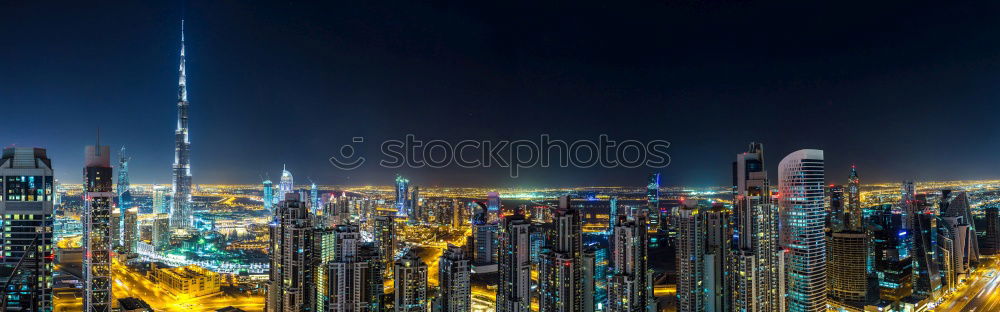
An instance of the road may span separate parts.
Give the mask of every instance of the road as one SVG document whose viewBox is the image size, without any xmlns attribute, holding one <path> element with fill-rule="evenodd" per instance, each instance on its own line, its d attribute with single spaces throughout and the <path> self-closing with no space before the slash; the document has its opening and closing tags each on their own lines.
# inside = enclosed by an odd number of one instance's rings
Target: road
<svg viewBox="0 0 1000 312">
<path fill-rule="evenodd" d="M 974 281 L 967 286 L 963 285 L 938 306 L 934 311 L 958 312 L 962 311 L 966 312 L 977 311 L 996 311 L 1000 310 L 1000 292 L 996 292 L 1000 284 L 1000 273 L 995 259 L 989 259 L 984 261 L 984 265 L 972 275 L 970 279 Z"/>
</svg>

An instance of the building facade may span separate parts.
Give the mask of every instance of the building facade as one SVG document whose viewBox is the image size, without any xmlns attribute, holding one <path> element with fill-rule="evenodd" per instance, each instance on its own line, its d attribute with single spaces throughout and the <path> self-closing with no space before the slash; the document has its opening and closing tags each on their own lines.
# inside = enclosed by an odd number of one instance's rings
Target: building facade
<svg viewBox="0 0 1000 312">
<path fill-rule="evenodd" d="M 45 148 L 4 148 L 0 161 L 0 190 L 4 191 L 0 199 L 0 256 L 0 282 L 7 286 L 1 291 L 7 309 L 15 311 L 52 311 L 53 234 L 54 184 L 53 170 L 51 161 L 47 156 Z"/>
<path fill-rule="evenodd" d="M 823 150 L 806 149 L 791 153 L 779 162 L 779 207 L 781 215 L 780 239 L 786 251 L 783 255 L 785 268 L 784 280 L 785 302 L 786 312 L 823 312 L 826 308 L 827 279 L 826 274 L 826 242 L 824 227 L 826 217 L 824 191 L 824 165 Z"/>
</svg>

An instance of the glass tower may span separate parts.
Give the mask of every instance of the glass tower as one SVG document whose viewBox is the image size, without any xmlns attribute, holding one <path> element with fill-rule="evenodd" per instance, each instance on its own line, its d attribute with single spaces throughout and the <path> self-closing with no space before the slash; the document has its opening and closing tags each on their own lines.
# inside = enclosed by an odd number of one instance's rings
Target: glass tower
<svg viewBox="0 0 1000 312">
<path fill-rule="evenodd" d="M 822 150 L 806 149 L 791 153 L 779 162 L 779 205 L 782 218 L 780 226 L 781 241 L 785 251 L 783 255 L 785 264 L 784 285 L 787 312 L 823 312 L 826 308 L 827 279 L 826 274 L 826 242 L 824 227 L 826 217 L 824 191 L 824 157 Z"/>
</svg>

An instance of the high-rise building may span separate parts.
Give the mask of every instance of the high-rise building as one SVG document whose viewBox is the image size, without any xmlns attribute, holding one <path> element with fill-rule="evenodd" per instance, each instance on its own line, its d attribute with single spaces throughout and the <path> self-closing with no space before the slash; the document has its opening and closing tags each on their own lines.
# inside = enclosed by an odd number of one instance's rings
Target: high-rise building
<svg viewBox="0 0 1000 312">
<path fill-rule="evenodd" d="M 846 213 L 844 187 L 840 185 L 830 185 L 827 189 L 829 201 L 829 214 L 827 218 L 826 227 L 834 231 L 845 230 L 847 222 L 845 221 Z"/>
<path fill-rule="evenodd" d="M 110 224 L 108 225 L 110 233 L 112 233 L 110 238 L 112 247 L 113 249 L 121 246 L 122 242 L 118 234 L 122 232 L 122 223 L 118 222 L 118 221 L 123 219 L 120 212 L 113 209 L 110 216 Z"/>
<path fill-rule="evenodd" d="M 404 178 L 401 176 L 397 176 L 395 180 L 395 207 L 397 211 L 396 215 L 402 217 L 407 217 L 410 212 L 409 201 L 409 180 Z"/>
<path fill-rule="evenodd" d="M 6 305 L 7 311 L 52 311 L 52 303 L 53 235 L 54 183 L 51 160 L 47 157 L 45 149 L 33 148 L 9 147 L 4 149 L 0 158 L 0 188 L 3 192 L 0 202 L 0 248 L 0 284 L 5 286 L 0 292 L 4 298 L 0 298 Z"/>
<path fill-rule="evenodd" d="M 676 257 L 678 312 L 706 312 L 706 293 L 708 292 L 705 288 L 705 225 L 706 227 L 704 208 L 695 200 L 685 200 L 678 212 L 675 224 L 678 232 Z"/>
<path fill-rule="evenodd" d="M 118 222 L 121 227 L 122 231 L 114 233 L 112 235 L 117 235 L 119 240 L 124 240 L 125 219 L 127 210 L 133 207 L 133 200 L 130 190 L 130 186 L 128 170 L 128 163 L 131 157 L 127 157 L 125 153 L 125 148 L 123 145 L 119 152 L 118 177 L 116 188 L 118 197 L 117 201 L 120 215 L 120 219 L 112 222 Z"/>
<path fill-rule="evenodd" d="M 285 199 L 286 194 L 294 192 L 294 179 L 290 171 L 289 172 L 283 164 L 283 168 L 281 176 L 279 180 L 278 191 L 276 195 L 274 200 L 277 202 Z"/>
<path fill-rule="evenodd" d="M 152 244 L 157 251 L 165 250 L 170 244 L 170 237 L 169 216 L 164 213 L 162 214 L 158 214 L 153 220 L 153 233 Z"/>
<path fill-rule="evenodd" d="M 659 202 L 660 192 L 660 173 L 651 173 L 648 178 L 647 185 L 647 205 L 644 209 L 644 214 L 647 216 L 649 224 L 648 223 L 649 230 L 654 232 L 660 230 L 662 221 L 662 218 L 660 214 Z"/>
<path fill-rule="evenodd" d="M 435 305 L 435 312 L 467 312 L 471 311 L 471 266 L 469 257 L 463 252 L 462 248 L 450 244 L 439 259 L 438 276 L 440 283 L 440 294 Z"/>
<path fill-rule="evenodd" d="M 497 290 L 496 307 L 497 312 L 530 312 L 531 302 L 531 247 L 530 243 L 531 223 L 522 214 L 518 213 L 513 215 L 502 217 L 499 229 L 499 245 L 498 256 L 500 277 Z"/>
<path fill-rule="evenodd" d="M 732 233 L 730 225 L 731 216 L 730 211 L 720 204 L 716 204 L 711 208 L 703 211 L 706 225 L 705 229 L 704 282 L 706 311 L 730 311 L 731 295 L 730 280 L 726 273 L 732 244 Z"/>
<path fill-rule="evenodd" d="M 408 201 L 406 205 L 411 213 L 408 214 L 410 223 L 415 224 L 419 222 L 425 221 L 427 218 L 426 212 L 422 211 L 419 200 L 419 186 L 414 186 L 410 194 Z"/>
<path fill-rule="evenodd" d="M 273 211 L 274 199 L 274 195 L 273 182 L 268 179 L 263 181 L 263 189 L 262 200 L 265 211 L 271 212 Z"/>
<path fill-rule="evenodd" d="M 973 221 L 970 204 L 967 192 L 954 192 L 950 190 L 943 190 L 940 198 L 939 209 L 941 217 L 950 226 L 962 229 L 958 231 L 952 231 L 952 235 L 962 238 L 961 240 L 955 240 L 956 246 L 962 251 L 961 254 L 964 270 L 960 270 L 959 274 L 965 274 L 968 270 L 969 264 L 978 262 L 979 253 L 979 249 L 975 225 Z"/>
<path fill-rule="evenodd" d="M 824 227 L 826 217 L 824 191 L 824 159 L 822 150 L 805 149 L 791 153 L 779 162 L 779 204 L 781 216 L 780 234 L 782 245 L 786 251 L 783 255 L 785 264 L 784 287 L 787 312 L 821 312 L 826 310 L 826 242 Z"/>
<path fill-rule="evenodd" d="M 487 223 L 498 223 L 501 213 L 501 200 L 500 196 L 498 192 L 489 192 L 487 195 Z"/>
<path fill-rule="evenodd" d="M 394 262 L 397 243 L 395 222 L 391 216 L 376 216 L 374 220 L 374 240 L 376 244 L 380 249 L 380 255 L 385 264 L 385 268 L 391 270 Z"/>
<path fill-rule="evenodd" d="M 912 229 L 916 227 L 916 215 L 923 212 L 916 209 L 917 204 L 916 199 L 916 188 L 913 181 L 904 181 L 901 183 L 900 200 L 900 209 L 903 215 L 903 226 L 907 229 Z"/>
<path fill-rule="evenodd" d="M 853 311 L 863 311 L 867 303 L 868 277 L 869 276 L 867 259 L 868 255 L 867 237 L 864 232 L 850 231 L 834 231 L 830 239 L 828 266 L 829 298 L 831 306 L 840 310 Z"/>
<path fill-rule="evenodd" d="M 138 215 L 138 208 L 133 207 L 125 211 L 124 222 L 122 231 L 123 235 L 122 244 L 124 252 L 127 254 L 135 253 L 137 244 L 139 240 Z"/>
<path fill-rule="evenodd" d="M 731 307 L 734 311 L 758 312 L 779 311 L 781 306 L 779 291 L 779 273 L 778 214 L 777 206 L 772 201 L 771 187 L 764 165 L 763 145 L 759 143 L 751 143 L 747 152 L 738 154 L 733 166 L 734 203 L 733 218 L 733 246 L 730 269 Z"/>
<path fill-rule="evenodd" d="M 328 276 L 325 288 L 329 295 L 324 309 L 317 309 L 317 311 L 344 312 L 371 312 L 382 311 L 383 281 L 383 264 L 379 255 L 379 249 L 372 244 L 362 244 L 358 248 L 354 257 L 328 263 Z"/>
<path fill-rule="evenodd" d="M 612 311 L 637 312 L 654 311 L 656 305 L 653 300 L 651 274 L 648 268 L 648 252 L 647 247 L 648 235 L 645 215 L 637 214 L 631 219 L 623 215 L 618 215 L 609 244 L 612 248 L 611 253 L 607 304 L 606 311 Z"/>
<path fill-rule="evenodd" d="M 568 196 L 564 196 L 560 198 L 559 208 L 554 212 L 553 221 L 549 230 L 547 248 L 543 248 L 539 272 L 540 285 L 539 289 L 540 299 L 540 312 L 560 312 L 581 311 L 585 309 L 583 299 L 584 293 L 582 259 L 582 231 L 581 216 L 579 210 L 572 206 Z"/>
<path fill-rule="evenodd" d="M 271 225 L 270 232 L 271 238 L 270 255 L 271 259 L 266 306 L 266 311 L 270 312 L 285 311 L 283 312 L 306 311 L 314 308 L 316 294 L 314 280 L 315 269 L 317 265 L 314 261 L 315 249 L 313 228 L 309 211 L 306 203 L 300 200 L 299 194 L 294 193 L 287 193 L 284 200 L 280 202 L 276 211 L 275 221 Z"/>
<path fill-rule="evenodd" d="M 86 288 L 84 298 L 84 311 L 111 311 L 112 292 L 111 257 L 114 234 L 111 230 L 111 224 L 118 221 L 111 218 L 112 206 L 115 196 L 112 184 L 113 170 L 110 164 L 110 150 L 108 146 L 99 145 L 87 146 L 85 151 L 84 188 L 85 210 L 82 221 L 84 228 L 83 246 L 84 246 L 83 272 Z"/>
<path fill-rule="evenodd" d="M 172 228 L 189 229 L 193 228 L 192 209 L 192 180 L 190 164 L 190 146 L 188 125 L 189 121 L 189 106 L 186 89 L 186 70 L 183 19 L 181 25 L 181 45 L 179 67 L 179 89 L 177 106 L 178 112 L 177 128 L 175 132 L 175 159 L 173 167 L 173 187 L 172 192 L 173 204 L 170 214 Z"/>
<path fill-rule="evenodd" d="M 595 312 L 595 282 L 594 278 L 596 266 L 596 249 L 592 246 L 586 246 L 581 253 L 581 273 L 583 280 L 581 284 L 583 287 L 582 312 Z"/>
<path fill-rule="evenodd" d="M 320 202 L 320 198 L 318 194 L 318 188 L 316 184 L 315 183 L 311 183 L 310 190 L 310 198 L 312 214 L 316 215 L 318 210 L 321 208 Z"/>
<path fill-rule="evenodd" d="M 915 215 L 914 227 L 910 230 L 913 234 L 913 250 L 912 254 L 913 258 L 914 294 L 923 298 L 935 297 L 940 295 L 942 286 L 941 279 L 941 266 L 938 249 L 938 242 L 937 219 L 935 215 L 921 213 Z"/>
<path fill-rule="evenodd" d="M 395 261 L 394 268 L 394 307 L 396 312 L 426 312 L 428 301 L 427 288 L 427 265 L 413 254 L 408 254 Z"/>
<path fill-rule="evenodd" d="M 863 229 L 863 221 L 862 205 L 860 197 L 860 180 L 856 170 L 856 166 L 852 165 L 846 190 L 846 195 L 847 199 L 846 206 L 846 227 L 851 230 L 860 231 Z"/>
<path fill-rule="evenodd" d="M 910 232 L 903 228 L 903 222 L 900 214 L 893 213 L 890 205 L 885 205 L 875 209 L 870 218 L 872 236 L 870 236 L 873 253 L 873 260 L 874 268 L 878 281 L 880 299 L 890 302 L 898 302 L 912 294 L 913 286 L 912 277 L 913 271 L 909 245 L 912 236 Z"/>
<path fill-rule="evenodd" d="M 152 213 L 157 214 L 169 214 L 172 205 L 171 201 L 172 197 L 170 193 L 171 192 L 170 188 L 165 186 L 158 185 L 153 187 L 153 196 L 152 203 L 153 209 Z"/>
<path fill-rule="evenodd" d="M 478 265 L 491 264 L 496 263 L 497 253 L 497 238 L 498 226 L 499 225 L 479 222 L 474 222 L 472 226 L 473 227 L 474 243 L 474 262 Z"/>
<path fill-rule="evenodd" d="M 1000 207 L 995 206 L 985 207 L 985 234 L 980 252 L 985 255 L 995 255 L 1000 253 Z"/>
</svg>

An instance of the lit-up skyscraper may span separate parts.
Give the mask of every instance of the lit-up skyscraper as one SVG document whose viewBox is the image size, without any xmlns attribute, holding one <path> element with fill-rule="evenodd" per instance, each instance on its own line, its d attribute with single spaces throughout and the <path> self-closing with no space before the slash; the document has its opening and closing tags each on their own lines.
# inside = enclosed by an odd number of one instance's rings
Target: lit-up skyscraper
<svg viewBox="0 0 1000 312">
<path fill-rule="evenodd" d="M 273 210 L 274 200 L 274 195 L 273 182 L 268 179 L 263 181 L 263 192 L 262 199 L 263 205 L 265 210 L 269 212 Z"/>
<path fill-rule="evenodd" d="M 170 239 L 169 216 L 165 214 L 157 214 L 153 221 L 153 233 L 152 244 L 157 251 L 164 251 L 170 244 Z"/>
<path fill-rule="evenodd" d="M 560 197 L 559 208 L 555 211 L 548 238 L 548 246 L 542 250 L 539 274 L 540 312 L 562 312 L 581 311 L 585 310 L 584 303 L 583 271 L 581 260 L 582 254 L 582 231 L 581 216 L 579 210 L 573 207 L 568 196 Z"/>
<path fill-rule="evenodd" d="M 4 149 L 0 161 L 0 190 L 4 190 L 0 203 L 0 243 L 3 253 L 0 259 L 0 281 L 5 286 L 0 292 L 5 298 L 1 298 L 9 311 L 52 311 L 53 227 L 53 213 L 54 181 L 51 160 L 47 157 L 45 149 L 35 148 L 10 147 Z"/>
<path fill-rule="evenodd" d="M 265 307 L 267 312 L 287 312 L 308 311 L 314 308 L 316 293 L 316 286 L 314 282 L 314 275 L 317 264 L 313 262 L 315 253 L 314 230 L 306 203 L 301 201 L 297 193 L 288 193 L 283 201 L 279 203 L 276 213 L 276 220 L 271 225 L 270 232 L 271 238 L 270 245 L 270 268 L 267 299 Z"/>
<path fill-rule="evenodd" d="M 334 229 L 332 242 L 333 248 L 330 252 L 324 251 L 322 258 L 333 256 L 326 261 L 321 260 L 320 266 L 325 266 L 326 276 L 318 280 L 321 284 L 317 285 L 323 294 L 317 298 L 318 305 L 316 311 L 343 312 L 354 312 L 359 311 L 368 312 L 380 311 L 383 292 L 383 265 L 378 254 L 378 250 L 374 245 L 361 243 L 361 237 L 357 226 L 349 225 L 339 225 Z"/>
<path fill-rule="evenodd" d="M 322 209 L 321 208 L 320 202 L 320 198 L 318 194 L 318 188 L 316 184 L 315 183 L 311 183 L 310 192 L 310 196 L 311 208 L 313 215 L 316 215 L 318 210 Z"/>
<path fill-rule="evenodd" d="M 374 220 L 374 240 L 376 244 L 380 249 L 380 255 L 383 261 L 385 261 L 385 267 L 391 270 L 391 266 L 395 259 L 396 245 L 396 231 L 395 222 L 392 217 L 386 216 L 376 216 Z"/>
<path fill-rule="evenodd" d="M 612 248 L 611 254 L 606 311 L 632 312 L 655 311 L 656 304 L 652 295 L 651 273 L 648 269 L 648 252 L 647 248 L 648 234 L 646 230 L 646 219 L 644 215 L 638 214 L 632 220 L 623 215 L 618 215 L 609 244 Z"/>
<path fill-rule="evenodd" d="M 283 164 L 283 168 L 278 187 L 278 191 L 275 197 L 276 201 L 284 200 L 287 193 L 293 193 L 294 181 L 293 177 L 290 171 L 289 172 Z"/>
<path fill-rule="evenodd" d="M 401 176 L 397 176 L 395 180 L 395 206 L 397 210 L 396 215 L 402 217 L 406 217 L 410 214 L 409 207 L 409 180 L 404 178 Z"/>
<path fill-rule="evenodd" d="M 660 214 L 659 202 L 660 192 L 659 190 L 660 186 L 660 173 L 651 173 L 648 178 L 647 189 L 647 206 L 645 209 L 645 213 L 648 219 L 649 225 L 648 223 L 649 230 L 656 231 L 660 229 L 662 220 Z"/>
<path fill-rule="evenodd" d="M 730 211 L 720 204 L 716 204 L 711 208 L 703 211 L 706 224 L 704 272 L 705 276 L 704 283 L 706 306 L 706 311 L 731 311 L 730 305 L 732 296 L 729 278 L 726 274 L 730 258 L 732 231 L 730 225 Z"/>
<path fill-rule="evenodd" d="M 111 311 L 112 292 L 111 259 L 113 236 L 110 223 L 119 221 L 111 219 L 112 206 L 115 196 L 112 185 L 113 177 L 113 170 L 110 164 L 110 150 L 108 146 L 99 145 L 87 146 L 85 151 L 84 188 L 85 209 L 82 222 L 84 227 L 83 245 L 84 249 L 83 272 L 86 287 L 84 297 L 84 311 Z"/>
<path fill-rule="evenodd" d="M 829 240 L 830 246 L 828 269 L 829 285 L 829 298 L 831 306 L 837 309 L 842 309 L 850 311 L 862 311 L 867 303 L 868 278 L 869 276 L 867 259 L 868 255 L 867 237 L 864 232 L 846 231 L 833 232 Z"/>
<path fill-rule="evenodd" d="M 125 148 L 123 145 L 119 152 L 118 179 L 116 187 L 118 198 L 118 206 L 120 215 L 120 219 L 113 222 L 119 222 L 121 229 L 125 229 L 125 221 L 126 211 L 133 207 L 133 201 L 130 190 L 130 185 L 128 169 L 128 163 L 131 157 L 127 157 L 125 153 Z M 123 230 L 118 233 L 112 233 L 117 236 L 119 240 L 124 240 L 125 234 Z"/>
<path fill-rule="evenodd" d="M 125 215 L 122 219 L 124 220 L 122 224 L 122 240 L 121 245 L 123 248 L 122 250 L 127 254 L 135 253 L 137 244 L 139 240 L 138 213 L 138 208 L 133 207 L 125 211 Z"/>
<path fill-rule="evenodd" d="M 856 231 L 861 231 L 863 228 L 863 221 L 862 205 L 860 197 L 860 180 L 856 170 L 856 166 L 852 165 L 849 177 L 849 182 L 846 189 L 846 210 L 847 228 Z"/>
<path fill-rule="evenodd" d="M 471 312 L 471 261 L 461 248 L 450 244 L 438 260 L 438 278 L 440 282 L 440 294 L 436 300 L 434 312 Z"/>
<path fill-rule="evenodd" d="M 677 273 L 678 312 L 706 312 L 706 296 L 708 292 L 705 288 L 705 228 L 706 224 L 702 207 L 697 200 L 686 200 L 678 212 L 676 223 L 678 233 L 676 257 Z"/>
<path fill-rule="evenodd" d="M 407 254 L 395 262 L 394 267 L 394 286 L 395 290 L 394 295 L 395 300 L 394 305 L 396 312 L 426 312 L 428 301 L 428 296 L 427 292 L 428 284 L 428 273 L 426 264 L 413 254 Z"/>
<path fill-rule="evenodd" d="M 500 277 L 497 290 L 496 311 L 501 312 L 530 312 L 531 302 L 530 294 L 531 280 L 531 247 L 530 242 L 531 224 L 521 213 L 503 217 L 499 227 L 499 249 L 498 256 Z"/>
<path fill-rule="evenodd" d="M 824 232 L 824 226 L 826 215 L 824 193 L 824 159 L 822 150 L 805 149 L 791 153 L 779 162 L 779 205 L 782 218 L 780 230 L 782 244 L 786 251 L 783 256 L 785 265 L 785 296 L 787 312 L 823 312 L 826 308 L 827 279 L 826 272 L 826 240 Z"/>
<path fill-rule="evenodd" d="M 191 229 L 193 225 L 192 214 L 192 181 L 190 161 L 190 146 L 188 125 L 189 121 L 189 106 L 186 89 L 186 70 L 184 36 L 184 22 L 182 19 L 181 28 L 181 45 L 179 66 L 178 97 L 177 107 L 178 111 L 177 128 L 175 132 L 175 160 L 173 166 L 173 204 L 170 214 L 172 228 Z"/>
<path fill-rule="evenodd" d="M 734 202 L 733 221 L 732 264 L 730 268 L 732 310 L 737 311 L 758 312 L 779 311 L 780 301 L 778 290 L 779 279 L 778 238 L 778 210 L 776 205 L 772 203 L 772 195 L 767 173 L 764 166 L 763 146 L 759 143 L 751 143 L 748 151 L 737 155 L 737 161 L 733 164 Z"/>
<path fill-rule="evenodd" d="M 501 200 L 500 196 L 498 192 L 489 192 L 487 195 L 487 223 L 497 223 L 499 220 L 501 212 Z"/>
</svg>

